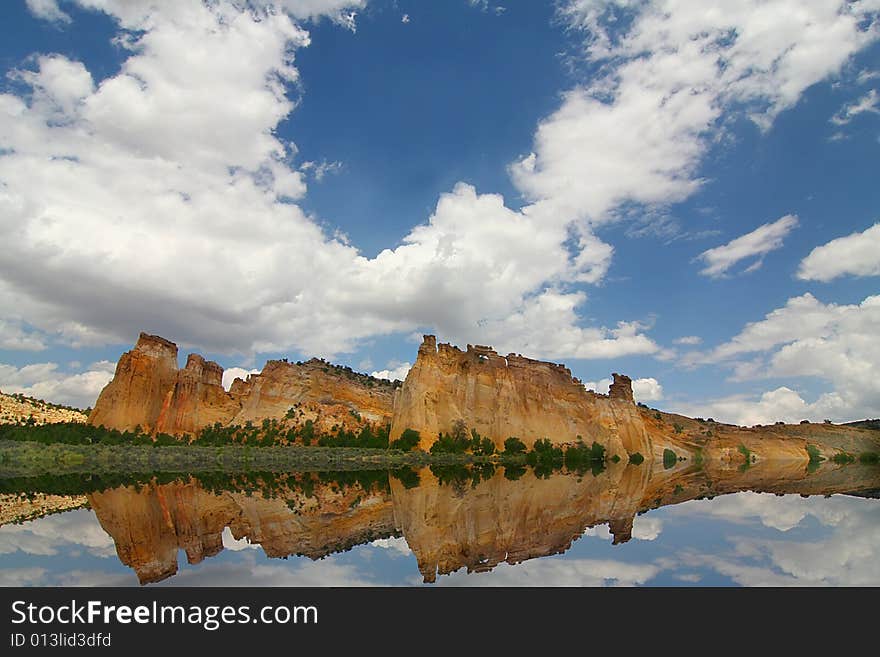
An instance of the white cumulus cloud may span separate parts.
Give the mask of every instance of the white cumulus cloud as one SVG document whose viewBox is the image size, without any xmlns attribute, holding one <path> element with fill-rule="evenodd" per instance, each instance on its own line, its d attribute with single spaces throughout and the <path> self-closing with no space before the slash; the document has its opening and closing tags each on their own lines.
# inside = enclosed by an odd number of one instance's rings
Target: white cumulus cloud
<svg viewBox="0 0 880 657">
<path fill-rule="evenodd" d="M 241 378 L 245 382 L 250 374 L 259 374 L 261 370 L 255 369 L 247 369 L 240 367 L 231 367 L 224 370 L 222 377 L 222 385 L 224 389 L 228 391 L 236 378 Z"/>
<path fill-rule="evenodd" d="M 880 222 L 863 231 L 839 238 L 815 248 L 801 261 L 797 274 L 800 279 L 826 282 L 844 275 L 863 276 L 880 276 Z"/>
<path fill-rule="evenodd" d="M 80 0 L 82 6 L 106 11 L 119 21 L 121 41 L 130 53 L 114 76 L 96 81 L 84 64 L 59 55 L 44 55 L 16 74 L 32 93 L 0 95 L 0 308 L 15 308 L 18 315 L 0 320 L 21 321 L 72 346 L 130 342 L 142 329 L 213 352 L 295 351 L 328 357 L 353 350 L 368 337 L 427 329 L 454 343 L 489 343 L 543 357 L 602 357 L 659 351 L 636 319 L 612 327 L 582 326 L 577 310 L 587 295 L 571 290 L 571 284 L 601 282 L 610 264 L 613 249 L 568 216 L 550 216 L 536 209 L 510 210 L 500 195 L 482 193 L 462 182 L 440 197 L 431 216 L 416 225 L 399 243 L 370 259 L 320 226 L 323 219 L 306 214 L 296 203 L 307 191 L 305 173 L 330 172 L 336 164 L 295 163 L 296 146 L 281 140 L 274 130 L 295 108 L 296 54 L 311 38 L 294 20 L 360 8 L 363 2 L 302 1 L 277 4 L 286 11 L 243 10 L 234 3 L 132 2 Z"/>
<path fill-rule="evenodd" d="M 880 368 L 880 342 L 875 338 L 880 332 L 880 296 L 869 296 L 858 304 L 825 304 L 809 293 L 790 299 L 784 306 L 769 313 L 760 321 L 749 323 L 732 339 L 707 352 L 687 354 L 685 361 L 694 364 L 719 364 L 732 369 L 734 379 L 741 381 L 785 377 L 792 379 L 812 377 L 831 387 L 812 401 L 805 400 L 800 392 L 788 386 L 780 386 L 756 396 L 742 395 L 678 406 L 681 411 L 742 424 L 766 423 L 779 420 L 796 422 L 802 419 L 846 421 L 875 416 L 880 405 L 880 381 L 875 374 Z"/>
<path fill-rule="evenodd" d="M 412 366 L 408 361 L 403 363 L 389 363 L 387 369 L 372 372 L 371 375 L 376 378 L 391 380 L 391 381 L 398 380 L 403 381 Z"/>
<path fill-rule="evenodd" d="M 77 373 L 61 372 L 58 363 L 51 362 L 30 364 L 19 368 L 14 366 L 0 363 L 0 390 L 7 394 L 20 393 L 39 399 L 80 408 L 92 407 L 100 392 L 112 378 L 116 367 L 108 361 L 101 361 L 91 365 L 87 371 Z"/>
<path fill-rule="evenodd" d="M 754 257 L 758 258 L 744 271 L 749 272 L 758 269 L 761 265 L 766 254 L 783 246 L 783 240 L 798 224 L 797 216 L 787 215 L 774 222 L 764 224 L 752 231 L 734 239 L 726 244 L 707 250 L 699 255 L 698 259 L 703 261 L 706 266 L 700 273 L 712 277 L 718 277 L 727 273 L 729 269 L 742 260 Z"/>
</svg>

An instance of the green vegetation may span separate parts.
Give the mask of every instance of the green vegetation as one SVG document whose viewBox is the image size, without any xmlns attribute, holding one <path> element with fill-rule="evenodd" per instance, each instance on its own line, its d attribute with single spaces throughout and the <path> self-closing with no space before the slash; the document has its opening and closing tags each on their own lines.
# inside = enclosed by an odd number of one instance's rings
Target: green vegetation
<svg viewBox="0 0 880 657">
<path fill-rule="evenodd" d="M 516 455 L 525 453 L 527 449 L 526 445 L 519 439 L 515 437 L 508 437 L 504 443 L 504 454 L 509 455 Z"/>
<path fill-rule="evenodd" d="M 535 441 L 532 450 L 526 455 L 526 462 L 535 469 L 537 475 L 540 468 L 542 474 L 546 471 L 552 472 L 555 469 L 561 468 L 564 462 L 564 454 L 561 448 L 552 444 L 547 438 Z"/>
<path fill-rule="evenodd" d="M 524 475 L 526 471 L 526 467 L 522 466 L 512 465 L 504 465 L 504 477 L 509 480 L 514 481 L 518 480 Z"/>
<path fill-rule="evenodd" d="M 579 474 L 583 474 L 589 469 L 594 476 L 598 474 L 605 469 L 606 451 L 604 446 L 594 441 L 589 448 L 581 439 L 573 446 L 567 447 L 562 460 L 567 470 Z M 562 450 L 555 448 L 560 454 Z"/>
<path fill-rule="evenodd" d="M 661 420 L 662 418 L 661 413 L 659 412 L 655 412 L 653 416 L 655 418 L 653 419 Z"/>
<path fill-rule="evenodd" d="M 744 444 L 740 444 L 737 449 L 744 457 L 745 463 L 749 464 L 753 461 L 753 457 L 751 452 Z"/>
<path fill-rule="evenodd" d="M 703 463 L 703 453 L 702 448 L 697 448 L 694 457 L 694 465 L 698 467 L 702 467 Z"/>
<path fill-rule="evenodd" d="M 676 422 L 673 425 L 674 432 L 677 434 L 681 434 L 683 432 L 684 426 L 681 424 Z"/>
<path fill-rule="evenodd" d="M 669 469 L 675 466 L 677 462 L 677 455 L 672 449 L 666 448 L 663 453 L 663 463 L 664 469 Z"/>
<path fill-rule="evenodd" d="M 467 487 L 474 488 L 482 482 L 491 479 L 495 473 L 495 466 L 491 463 L 475 463 L 470 465 L 460 464 L 439 465 L 435 464 L 430 466 L 431 471 L 437 478 L 441 486 L 448 485 L 460 491 L 464 491 Z"/>
<path fill-rule="evenodd" d="M 420 441 L 420 433 L 408 428 L 401 433 L 400 437 L 390 443 L 390 448 L 407 452 L 417 447 Z"/>
<path fill-rule="evenodd" d="M 826 460 L 821 455 L 819 448 L 815 445 L 809 443 L 806 448 L 809 456 L 809 461 L 807 467 L 807 472 L 811 473 L 814 472 L 820 468 L 821 461 Z"/>
<path fill-rule="evenodd" d="M 621 459 L 619 455 L 615 454 L 611 459 L 612 462 L 616 463 L 620 462 Z"/>
<path fill-rule="evenodd" d="M 833 456 L 831 460 L 835 463 L 842 465 L 854 462 L 856 457 L 852 455 L 845 452 L 839 452 Z"/>
<path fill-rule="evenodd" d="M 398 468 L 405 466 L 477 462 L 488 458 L 466 454 L 429 455 L 420 451 L 404 452 L 396 450 L 340 447 L 312 447 L 290 446 L 254 447 L 247 445 L 199 446 L 180 444 L 170 447 L 139 445 L 83 445 L 58 443 L 42 444 L 30 441 L 0 441 L 0 477 L 28 476 L 43 473 L 130 473 L 263 470 L 280 471 Z"/>
<path fill-rule="evenodd" d="M 816 445 L 808 444 L 805 450 L 808 452 L 809 458 L 810 463 L 815 463 L 817 464 L 824 460 L 824 457 L 822 457 L 819 449 Z"/>
<path fill-rule="evenodd" d="M 872 452 L 864 452 L 859 455 L 859 462 L 863 464 L 874 465 L 880 464 L 880 453 Z"/>
<path fill-rule="evenodd" d="M 441 432 L 438 437 L 437 441 L 430 447 L 430 454 L 462 454 L 468 451 L 472 445 L 472 438 L 468 435 L 466 426 L 463 420 L 458 420 L 453 423 L 452 431 L 448 434 Z"/>
<path fill-rule="evenodd" d="M 417 487 L 420 483 L 420 477 L 418 473 L 408 466 L 396 469 L 391 472 L 392 476 L 399 480 L 406 490 Z"/>
<path fill-rule="evenodd" d="M 635 452 L 629 456 L 629 463 L 636 465 L 641 465 L 644 461 L 644 457 L 640 452 Z"/>
<path fill-rule="evenodd" d="M 677 495 L 678 494 L 682 493 L 684 489 L 680 484 L 678 484 L 673 488 L 673 493 Z"/>
</svg>

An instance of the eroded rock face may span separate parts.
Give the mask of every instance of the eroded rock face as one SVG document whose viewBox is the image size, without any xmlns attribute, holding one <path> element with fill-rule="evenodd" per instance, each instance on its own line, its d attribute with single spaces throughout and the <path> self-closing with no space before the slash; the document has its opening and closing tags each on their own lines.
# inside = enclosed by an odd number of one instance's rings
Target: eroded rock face
<svg viewBox="0 0 880 657">
<path fill-rule="evenodd" d="M 641 415 L 633 402 L 629 378 L 615 375 L 615 395 L 607 396 L 589 391 L 562 365 L 530 359 L 517 354 L 501 356 L 489 347 L 468 345 L 466 352 L 447 344 L 437 345 L 435 336 L 425 336 L 416 360 L 396 398 L 392 428 L 392 440 L 408 428 L 420 431 L 422 449 L 428 449 L 440 432 L 449 432 L 456 420 L 463 420 L 467 426 L 492 439 L 500 449 L 507 437 L 516 436 L 529 447 L 538 439 L 546 438 L 555 443 L 574 443 L 580 437 L 589 444 L 594 440 L 603 444 L 613 453 L 650 452 L 650 440 L 644 428 Z"/>
<path fill-rule="evenodd" d="M 316 359 L 297 364 L 278 359 L 267 362 L 262 372 L 245 380 L 236 379 L 228 392 L 222 387 L 223 368 L 197 354 L 189 355 L 185 368 L 177 370 L 177 345 L 159 337 L 142 333 L 135 348 L 121 357 L 114 378 L 101 393 L 89 418 L 91 424 L 122 430 L 132 430 L 139 426 L 147 433 L 160 432 L 179 436 L 193 434 L 218 422 L 223 425 L 253 423 L 258 424 L 267 418 L 281 419 L 294 406 L 303 406 L 302 412 L 291 419 L 290 424 L 311 420 L 327 430 L 334 425 L 347 425 L 350 413 L 369 422 L 387 424 L 391 421 L 394 386 L 389 382 L 358 374 Z"/>
<path fill-rule="evenodd" d="M 311 402 L 328 406 L 340 404 L 356 412 L 370 421 L 386 424 L 391 420 L 393 396 L 393 387 L 390 383 L 354 374 L 315 358 L 300 364 L 295 364 L 277 360 L 268 361 L 260 375 L 251 375 L 248 380 L 231 388 L 231 392 L 239 397 L 241 403 L 240 408 L 232 420 L 233 424 L 243 424 L 249 420 L 255 422 L 266 417 L 283 417 L 292 404 Z"/>
<path fill-rule="evenodd" d="M 184 369 L 178 370 L 176 383 L 166 394 L 156 427 L 156 431 L 173 435 L 195 433 L 205 426 L 210 426 L 217 422 L 227 424 L 240 409 L 240 403 L 235 396 L 225 391 L 222 386 L 223 368 L 213 361 L 207 361 L 200 355 L 190 354 Z"/>
<path fill-rule="evenodd" d="M 102 391 L 89 417 L 89 424 L 122 430 L 132 430 L 139 426 L 146 432 L 155 430 L 167 393 L 174 385 L 178 376 L 177 357 L 177 345 L 158 336 L 141 333 L 134 349 L 122 355 L 117 365 L 114 377 Z"/>
<path fill-rule="evenodd" d="M 612 373 L 613 381 L 609 388 L 609 398 L 627 401 L 634 404 L 634 399 L 632 387 L 632 381 L 630 377 L 616 373 Z"/>
</svg>

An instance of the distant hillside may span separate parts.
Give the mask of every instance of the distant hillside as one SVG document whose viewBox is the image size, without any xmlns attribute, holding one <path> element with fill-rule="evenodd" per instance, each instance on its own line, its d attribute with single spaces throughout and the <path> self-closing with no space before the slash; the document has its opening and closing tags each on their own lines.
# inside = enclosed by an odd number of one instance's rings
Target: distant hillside
<svg viewBox="0 0 880 657">
<path fill-rule="evenodd" d="M 843 425 L 858 428 L 880 430 L 880 419 L 866 419 L 863 420 L 846 423 Z"/>
<path fill-rule="evenodd" d="M 63 422 L 86 422 L 88 418 L 87 413 L 75 408 L 54 404 L 26 396 L 22 394 L 5 394 L 0 391 L 0 424 L 14 424 L 20 422 L 27 422 L 32 417 L 35 424 L 41 424 Z"/>
</svg>

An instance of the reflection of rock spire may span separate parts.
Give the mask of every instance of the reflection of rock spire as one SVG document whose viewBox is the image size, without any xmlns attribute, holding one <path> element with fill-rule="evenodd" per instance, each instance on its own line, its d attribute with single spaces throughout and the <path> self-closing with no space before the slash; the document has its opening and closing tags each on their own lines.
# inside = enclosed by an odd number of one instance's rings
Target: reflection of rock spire
<svg viewBox="0 0 880 657">
<path fill-rule="evenodd" d="M 779 494 L 828 495 L 836 493 L 873 495 L 880 486 L 880 476 L 873 467 L 823 465 L 817 472 L 806 469 L 802 460 L 762 459 L 743 471 L 738 462 L 715 458 L 702 463 L 665 470 L 648 460 L 640 466 L 611 461 L 601 474 L 560 474 L 543 479 L 528 470 L 517 480 L 508 479 L 501 469 L 474 485 L 443 484 L 428 468 L 419 472 L 419 485 L 408 489 L 397 477 L 390 477 L 390 496 L 385 487 L 363 489 L 361 484 L 340 487 L 332 481 L 314 481 L 313 493 L 305 495 L 302 481 L 292 479 L 270 499 L 237 490 L 219 493 L 205 491 L 197 481 L 110 489 L 89 494 L 88 500 L 103 528 L 113 537 L 120 560 L 135 570 L 142 583 L 159 581 L 177 573 L 178 550 L 184 548 L 189 563 L 196 563 L 222 550 L 222 530 L 228 526 L 233 538 L 260 545 L 268 557 L 307 556 L 314 559 L 380 538 L 404 535 L 425 583 L 463 568 L 470 572 L 487 572 L 501 563 L 516 564 L 532 559 L 566 552 L 587 528 L 607 524 L 615 546 L 632 540 L 635 515 L 666 505 L 746 490 Z"/>
<path fill-rule="evenodd" d="M 340 491 L 335 483 L 317 483 L 311 496 L 298 492 L 295 487 L 270 499 L 249 492 L 229 491 L 218 494 L 204 490 L 196 480 L 135 488 L 127 485 L 89 494 L 88 500 L 102 527 L 113 538 L 120 561 L 134 570 L 141 584 L 158 582 L 178 572 L 178 549 L 184 549 L 189 564 L 196 564 L 223 551 L 222 532 L 228 526 L 235 539 L 247 538 L 250 544 L 259 544 L 268 557 L 286 557 L 293 554 L 319 559 L 333 552 L 346 550 L 355 545 L 398 535 L 394 530 L 390 498 L 384 490 L 365 490 L 359 485 L 349 486 Z"/>
<path fill-rule="evenodd" d="M 618 518 L 609 520 L 609 530 L 613 537 L 613 546 L 631 541 L 634 519 L 633 515 L 628 517 Z"/>
</svg>

